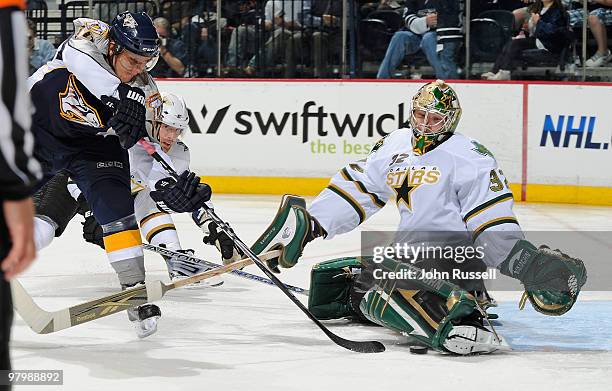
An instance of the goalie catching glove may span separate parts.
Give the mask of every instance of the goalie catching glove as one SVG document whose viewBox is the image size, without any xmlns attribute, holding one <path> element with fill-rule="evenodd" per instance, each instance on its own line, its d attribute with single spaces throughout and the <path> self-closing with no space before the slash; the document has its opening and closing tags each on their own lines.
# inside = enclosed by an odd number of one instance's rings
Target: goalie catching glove
<svg viewBox="0 0 612 391">
<path fill-rule="evenodd" d="M 225 265 L 240 260 L 242 257 L 243 253 L 235 247 L 232 239 L 224 232 L 223 232 L 204 209 L 201 209 L 193 212 L 192 217 L 195 223 L 201 228 L 204 233 L 203 242 L 209 245 L 214 245 L 221 252 L 223 264 Z M 225 224 L 229 227 L 228 223 Z"/>
<path fill-rule="evenodd" d="M 500 266 L 501 273 L 517 279 L 523 283 L 526 290 L 519 306 L 523 307 L 526 299 L 530 301 L 535 310 L 546 315 L 561 315 L 570 310 L 576 301 L 581 288 L 586 283 L 587 277 L 586 269 L 582 261 L 571 257 L 557 250 L 552 250 L 544 245 L 538 249 L 526 240 L 519 240 L 515 245 L 507 258 Z"/>
<path fill-rule="evenodd" d="M 146 112 L 145 95 L 142 89 L 135 87 L 131 87 L 125 83 L 121 83 L 118 88 L 119 96 L 119 100 L 116 104 L 116 110 L 114 116 L 109 120 L 108 125 L 113 128 L 119 139 L 121 146 L 125 149 L 131 148 L 141 138 L 147 135 L 145 124 L 146 118 Z"/>
<path fill-rule="evenodd" d="M 168 213 L 177 212 L 175 213 L 192 212 L 202 207 L 211 197 L 211 189 L 209 185 L 200 183 L 200 179 L 193 172 L 185 171 L 179 177 L 177 182 L 171 178 L 165 178 L 158 181 L 155 186 L 156 190 L 150 193 L 151 198 L 156 202 L 158 208 L 162 211 Z"/>
</svg>

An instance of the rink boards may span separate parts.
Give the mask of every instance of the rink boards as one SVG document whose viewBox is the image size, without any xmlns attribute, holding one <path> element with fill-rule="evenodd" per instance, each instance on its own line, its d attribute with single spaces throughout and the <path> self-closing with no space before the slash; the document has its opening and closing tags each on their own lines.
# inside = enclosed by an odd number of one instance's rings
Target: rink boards
<svg viewBox="0 0 612 391">
<path fill-rule="evenodd" d="M 203 173 L 217 193 L 281 194 L 290 192 L 303 195 L 316 195 L 327 183 L 330 176 L 347 163 L 365 158 L 372 145 L 384 135 L 405 125 L 409 119 L 410 98 L 423 83 L 410 81 L 256 80 L 196 80 L 175 79 L 158 82 L 161 90 L 174 92 L 184 96 L 191 113 L 191 132 L 184 136 L 192 151 L 192 169 Z M 479 140 L 492 152 L 510 183 L 517 200 L 540 202 L 562 202 L 612 206 L 612 172 L 605 168 L 612 166 L 612 158 L 610 154 L 612 111 L 605 108 L 612 99 L 611 84 L 589 84 L 454 82 L 464 112 L 457 131 Z"/>
</svg>

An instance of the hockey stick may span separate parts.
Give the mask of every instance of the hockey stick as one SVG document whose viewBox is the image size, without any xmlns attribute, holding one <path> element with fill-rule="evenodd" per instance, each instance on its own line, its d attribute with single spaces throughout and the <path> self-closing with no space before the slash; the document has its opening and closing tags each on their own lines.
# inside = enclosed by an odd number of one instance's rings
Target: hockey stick
<svg viewBox="0 0 612 391">
<path fill-rule="evenodd" d="M 154 252 L 167 257 L 174 257 L 192 262 L 201 264 L 210 268 L 219 268 L 221 265 L 199 258 L 154 245 L 143 243 L 142 247 L 147 250 Z M 236 269 L 230 272 L 230 273 L 247 279 L 274 286 L 276 285 L 273 281 L 264 277 L 249 273 L 242 270 Z M 308 296 L 310 290 L 299 287 L 285 284 L 284 285 L 287 289 L 293 292 L 307 296 Z"/>
<path fill-rule="evenodd" d="M 62 309 L 54 311 L 47 311 L 38 306 L 16 278 L 11 281 L 12 296 L 14 308 L 33 331 L 39 334 L 48 334 L 117 313 L 139 305 L 159 300 L 170 290 L 192 284 L 220 274 L 230 272 L 235 269 L 240 268 L 252 263 L 251 258 L 245 258 L 233 263 L 166 284 L 159 280 L 149 281 L 143 285 Z M 280 251 L 276 250 L 263 254 L 262 258 L 271 259 L 279 256 Z"/>
<path fill-rule="evenodd" d="M 335 334 L 319 321 L 283 284 L 267 267 L 262 261 L 245 243 L 241 241 L 233 231 L 224 221 L 220 219 L 210 207 L 204 205 L 203 207 L 211 218 L 223 232 L 224 232 L 232 239 L 236 246 L 258 266 L 262 272 L 268 276 L 298 308 L 325 333 L 328 338 L 338 345 L 352 351 L 364 353 L 374 353 L 386 351 L 384 345 L 377 341 L 354 341 L 345 339 Z M 138 143 L 144 148 L 146 152 L 162 165 L 163 168 L 172 176 L 177 179 L 178 175 L 174 169 L 156 152 L 154 147 L 142 137 Z"/>
</svg>

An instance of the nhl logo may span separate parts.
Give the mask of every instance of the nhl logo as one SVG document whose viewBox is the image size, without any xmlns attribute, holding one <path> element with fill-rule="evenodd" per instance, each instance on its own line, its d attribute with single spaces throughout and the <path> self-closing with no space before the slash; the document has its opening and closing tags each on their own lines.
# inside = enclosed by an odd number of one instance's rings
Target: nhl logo
<svg viewBox="0 0 612 391">
<path fill-rule="evenodd" d="M 124 19 L 123 24 L 124 27 L 128 27 L 134 29 L 138 26 L 137 22 L 135 20 L 132 15 L 128 13 Z"/>
</svg>

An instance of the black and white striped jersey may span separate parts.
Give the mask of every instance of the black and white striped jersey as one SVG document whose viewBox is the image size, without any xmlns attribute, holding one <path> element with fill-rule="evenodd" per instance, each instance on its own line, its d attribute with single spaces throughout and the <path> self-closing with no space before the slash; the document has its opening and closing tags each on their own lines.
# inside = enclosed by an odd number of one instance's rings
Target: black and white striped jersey
<svg viewBox="0 0 612 391">
<path fill-rule="evenodd" d="M 24 13 L 16 6 L 0 8 L 0 181 L 0 199 L 22 199 L 30 195 L 33 186 L 40 177 L 41 170 L 38 162 L 33 157 L 34 139 L 30 131 L 31 117 L 31 106 L 26 83 L 28 70 L 26 48 L 26 27 Z"/>
</svg>

